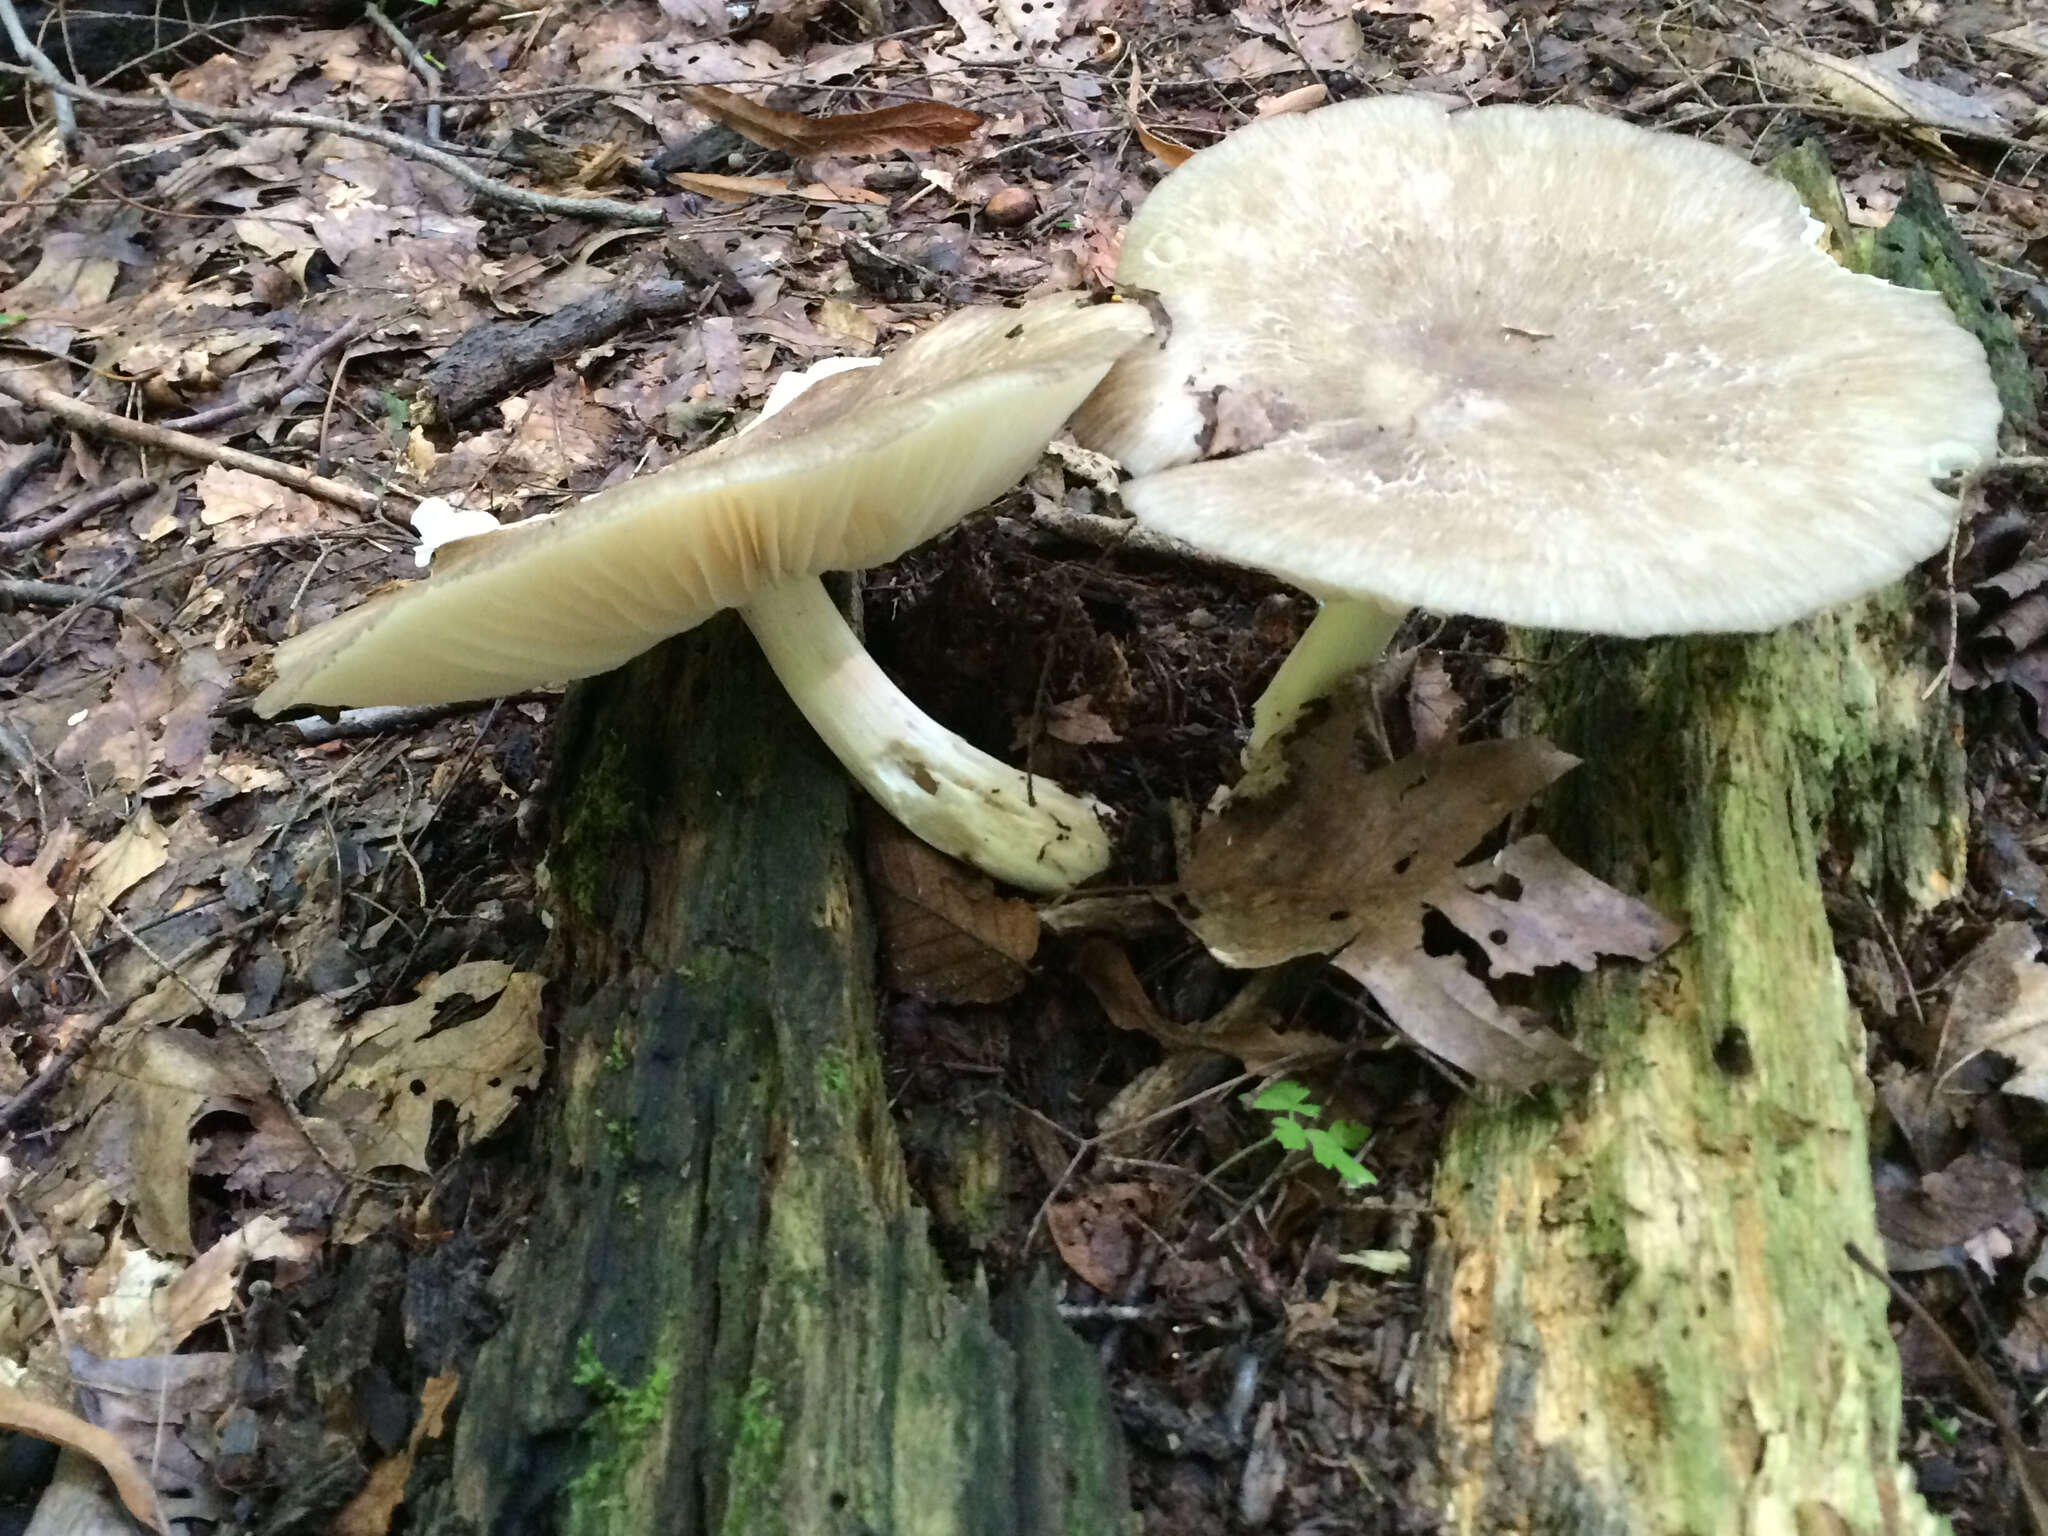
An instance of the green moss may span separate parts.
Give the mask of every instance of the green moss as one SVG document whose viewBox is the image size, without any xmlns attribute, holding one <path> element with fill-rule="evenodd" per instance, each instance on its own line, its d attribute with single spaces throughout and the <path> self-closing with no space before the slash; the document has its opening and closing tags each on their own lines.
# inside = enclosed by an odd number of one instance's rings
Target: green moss
<svg viewBox="0 0 2048 1536">
<path fill-rule="evenodd" d="M 781 1506 L 782 1450 L 786 1423 L 773 1405 L 773 1385 L 767 1378 L 753 1377 L 737 1406 L 737 1421 L 728 1468 L 729 1478 L 723 1527 L 725 1536 L 762 1536 L 782 1529 Z"/>
<path fill-rule="evenodd" d="M 825 1097 L 843 1104 L 851 1100 L 853 1084 L 851 1064 L 845 1052 L 837 1047 L 829 1047 L 818 1056 L 817 1082 Z"/>
<path fill-rule="evenodd" d="M 583 1469 L 565 1485 L 563 1531 L 569 1536 L 626 1529 L 629 1479 L 652 1432 L 662 1421 L 673 1380 L 673 1367 L 666 1363 L 654 1369 L 639 1385 L 630 1387 L 603 1364 L 589 1335 L 579 1339 L 572 1381 L 590 1396 L 593 1406 L 579 1428 L 585 1455 Z"/>
<path fill-rule="evenodd" d="M 594 914 L 601 882 L 614 857 L 614 849 L 633 834 L 640 820 L 632 748 L 622 733 L 608 730 L 583 760 L 565 798 L 565 808 L 550 862 L 562 899 L 573 913 L 586 918 Z"/>
</svg>

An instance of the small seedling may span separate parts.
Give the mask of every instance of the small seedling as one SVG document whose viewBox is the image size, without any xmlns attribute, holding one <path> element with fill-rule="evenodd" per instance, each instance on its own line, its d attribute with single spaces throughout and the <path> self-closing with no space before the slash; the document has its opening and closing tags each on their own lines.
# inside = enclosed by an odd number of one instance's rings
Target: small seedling
<svg viewBox="0 0 2048 1536">
<path fill-rule="evenodd" d="M 1286 1077 L 1268 1084 L 1255 1096 L 1246 1096 L 1250 1108 L 1272 1115 L 1272 1139 L 1288 1151 L 1307 1151 L 1318 1164 L 1334 1172 L 1346 1189 L 1356 1190 L 1378 1182 L 1375 1176 L 1352 1155 L 1367 1140 L 1367 1127 L 1347 1120 L 1334 1120 L 1326 1127 L 1311 1123 L 1323 1115 L 1323 1106 L 1310 1100 L 1307 1086 Z"/>
</svg>

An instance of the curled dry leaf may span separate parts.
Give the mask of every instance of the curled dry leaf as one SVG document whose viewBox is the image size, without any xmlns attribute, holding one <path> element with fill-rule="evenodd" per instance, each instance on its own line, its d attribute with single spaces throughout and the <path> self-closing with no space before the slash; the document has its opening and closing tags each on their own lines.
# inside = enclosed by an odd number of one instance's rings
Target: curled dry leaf
<svg viewBox="0 0 2048 1536">
<path fill-rule="evenodd" d="M 963 141 L 982 124 L 982 116 L 969 110 L 934 101 L 909 102 L 873 111 L 812 117 L 772 109 L 711 85 L 687 88 L 683 95 L 695 107 L 753 142 L 794 156 L 883 154 L 900 150 L 919 151 Z"/>
<path fill-rule="evenodd" d="M 123 1505 L 138 1522 L 159 1533 L 168 1531 L 150 1482 L 134 1458 L 111 1432 L 93 1425 L 60 1407 L 31 1398 L 11 1388 L 0 1387 L 0 1427 L 79 1452 L 97 1462 L 107 1473 Z"/>
<path fill-rule="evenodd" d="M 1038 946 L 1039 920 L 1030 903 L 996 894 L 992 882 L 932 849 L 880 814 L 865 818 L 866 855 L 881 929 L 883 965 L 892 987 L 928 1001 L 946 1003 L 996 1003 L 1021 990 Z"/>
<path fill-rule="evenodd" d="M 1271 1010 L 1226 1008 L 1211 1024 L 1184 1027 L 1163 1017 L 1152 1005 L 1122 948 L 1107 939 L 1089 938 L 1077 946 L 1073 973 L 1086 985 L 1116 1027 L 1148 1035 L 1172 1051 L 1210 1051 L 1236 1057 L 1252 1072 L 1342 1051 L 1342 1043 L 1315 1032 L 1279 1030 Z"/>
</svg>

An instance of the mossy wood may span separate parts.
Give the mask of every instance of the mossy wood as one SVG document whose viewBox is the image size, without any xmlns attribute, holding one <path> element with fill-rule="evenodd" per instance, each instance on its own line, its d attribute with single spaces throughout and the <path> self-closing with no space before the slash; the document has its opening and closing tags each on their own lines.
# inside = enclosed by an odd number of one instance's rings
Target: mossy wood
<svg viewBox="0 0 2048 1536">
<path fill-rule="evenodd" d="M 1897 1458 L 1901 1382 L 1882 1290 L 1848 1263 L 1846 1243 L 1876 1255 L 1863 1032 L 1833 950 L 1822 871 L 1845 899 L 1901 921 L 1952 892 L 1966 851 L 1960 747 L 1927 633 L 1897 592 L 1767 637 L 1650 643 L 1538 641 L 1523 727 L 1586 758 L 1551 798 L 1551 832 L 1570 855 L 1687 923 L 1689 935 L 1656 965 L 1611 968 L 1570 988 L 1561 1012 L 1599 1068 L 1591 1083 L 1516 1103 L 1474 1102 L 1458 1115 L 1439 1170 L 1430 1320 L 1417 1381 L 1437 1427 L 1439 1493 L 1449 1532 L 1549 1531 L 1598 1536 L 1644 1533 L 1913 1533 L 1939 1529 Z M 1929 259 L 1960 246 L 1930 238 L 1915 245 Z"/>
<path fill-rule="evenodd" d="M 511 1315 L 483 1353 L 463 1399 L 450 1484 L 433 1497 L 433 1530 L 484 1533 L 843 1533 L 847 1536 L 1109 1536 L 1127 1521 L 1120 1443 L 1091 1354 L 1060 1322 L 1042 1290 L 1007 1299 L 999 1329 L 983 1296 L 957 1293 L 940 1271 L 906 1187 L 879 1071 L 872 1004 L 871 930 L 849 842 L 850 789 L 782 696 L 740 624 L 727 617 L 574 694 L 559 731 L 557 828 L 549 865 L 557 893 L 556 996 L 565 1003 L 545 1147 L 545 1193 L 501 1286 Z"/>
</svg>

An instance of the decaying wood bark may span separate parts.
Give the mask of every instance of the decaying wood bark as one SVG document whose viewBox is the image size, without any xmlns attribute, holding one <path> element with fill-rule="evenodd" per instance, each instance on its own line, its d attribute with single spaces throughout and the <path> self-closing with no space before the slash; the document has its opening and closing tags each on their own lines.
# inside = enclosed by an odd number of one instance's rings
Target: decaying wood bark
<svg viewBox="0 0 2048 1536">
<path fill-rule="evenodd" d="M 1863 1035 L 1834 956 L 1817 868 L 1825 855 L 1885 901 L 1939 899 L 1958 877 L 1963 853 L 1960 759 L 1942 692 L 1923 702 L 1922 642 L 1897 602 L 1855 608 L 1764 639 L 1596 645 L 1551 667 L 1527 722 L 1587 761 L 1553 796 L 1557 840 L 1591 869 L 1685 920 L 1690 934 L 1658 964 L 1614 969 L 1573 988 L 1564 1013 L 1601 1068 L 1590 1086 L 1535 1102 L 1470 1106 L 1451 1135 L 1436 1187 L 1442 1219 L 1432 1272 L 1433 1317 L 1420 1382 L 1436 1421 L 1449 1530 L 1692 1533 L 1913 1532 L 1935 1528 L 1896 1457 L 1900 1381 L 1881 1291 L 1845 1260 L 1845 1243 L 1879 1254 L 1868 1160 Z"/>
<path fill-rule="evenodd" d="M 1000 1330 L 981 1296 L 958 1294 L 940 1271 L 906 1187 L 875 1053 L 869 918 L 847 839 L 852 798 L 843 773 L 815 743 L 736 621 L 719 621 L 582 690 L 566 711 L 559 738 L 559 810 L 551 860 L 562 1016 L 543 1203 L 501 1285 L 511 1317 L 486 1348 L 464 1395 L 449 1485 L 428 1495 L 425 1527 L 443 1532 L 792 1533 L 928 1532 L 936 1536 L 1075 1536 L 1123 1529 L 1127 1508 L 1118 1435 L 1090 1352 L 1060 1323 L 1043 1291 L 1008 1299 Z"/>
<path fill-rule="evenodd" d="M 1429 1330 L 1417 1383 L 1435 1419 L 1448 1530 L 1886 1536 L 1939 1529 L 1896 1457 L 1901 1385 L 1881 1289 L 1847 1262 L 1845 1244 L 1879 1255 L 1869 1163 L 1864 1037 L 1833 952 L 1820 869 L 1897 921 L 1946 897 L 1961 879 L 1966 837 L 1961 752 L 1946 689 L 1932 689 L 1928 636 L 1895 593 L 1765 638 L 1547 647 L 1523 725 L 1587 759 L 1552 797 L 1555 840 L 1593 870 L 1687 922 L 1690 934 L 1657 965 L 1606 972 L 1571 989 L 1562 1011 L 1600 1067 L 1590 1085 L 1521 1104 L 1474 1104 L 1459 1116 L 1439 1171 Z M 1895 231 L 1856 246 L 1823 159 L 1809 152 L 1780 167 L 1839 234 L 1849 263 L 1912 286 L 1939 288 L 1985 341 L 2009 400 L 2030 413 L 2031 386 L 2012 385 L 1996 307 L 1967 300 L 1976 276 L 1929 186 Z"/>
</svg>

